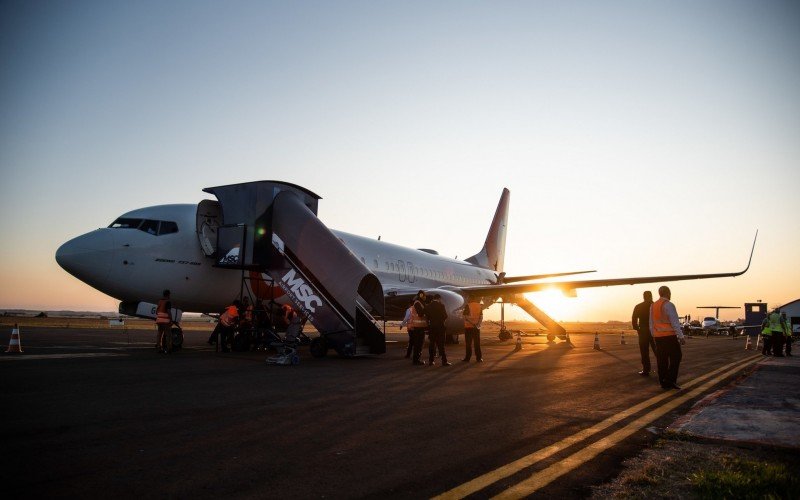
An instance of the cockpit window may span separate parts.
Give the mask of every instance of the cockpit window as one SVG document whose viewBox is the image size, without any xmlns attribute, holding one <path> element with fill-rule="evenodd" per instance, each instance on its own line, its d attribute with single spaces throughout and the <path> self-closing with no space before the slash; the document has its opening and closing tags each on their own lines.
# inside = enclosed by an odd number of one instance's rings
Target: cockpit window
<svg viewBox="0 0 800 500">
<path fill-rule="evenodd" d="M 178 231 L 178 227 L 176 223 L 171 221 L 161 221 L 160 227 L 157 235 L 162 235 L 166 234 L 177 233 Z"/>
<path fill-rule="evenodd" d="M 149 234 L 157 235 L 158 231 L 158 221 L 154 220 L 145 220 L 140 227 L 139 225 L 139 230 L 143 231 Z"/>
<path fill-rule="evenodd" d="M 163 221 L 147 219 L 139 219 L 120 217 L 107 227 L 109 228 L 138 229 L 152 235 L 159 235 L 178 233 L 178 224 L 172 221 Z"/>
<path fill-rule="evenodd" d="M 142 223 L 142 219 L 124 218 L 121 217 L 114 221 L 108 228 L 138 228 L 141 223 Z"/>
</svg>

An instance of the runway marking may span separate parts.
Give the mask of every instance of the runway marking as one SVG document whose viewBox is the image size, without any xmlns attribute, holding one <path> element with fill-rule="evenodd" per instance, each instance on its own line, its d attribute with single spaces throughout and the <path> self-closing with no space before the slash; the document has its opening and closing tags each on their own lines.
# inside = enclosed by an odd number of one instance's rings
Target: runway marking
<svg viewBox="0 0 800 500">
<path fill-rule="evenodd" d="M 0 361 L 25 360 L 59 359 L 80 358 L 103 357 L 112 357 L 127 356 L 127 354 L 117 353 L 74 353 L 70 354 L 49 354 L 33 355 L 7 356 L 0 357 Z"/>
<path fill-rule="evenodd" d="M 622 429 L 581 451 L 534 475 L 524 482 L 506 491 L 509 496 L 519 497 L 527 495 L 592 458 L 613 444 L 597 449 L 598 443 L 608 443 L 612 436 L 616 436 L 626 429 L 636 424 L 624 437 L 626 437 L 670 410 L 664 411 L 654 418 L 648 418 L 665 407 L 674 408 L 730 375 L 760 359 L 761 355 L 753 355 L 752 357 L 730 363 L 692 380 L 684 385 L 684 391 L 718 374 L 725 372 L 702 386 L 682 395 L 675 400 L 641 417 Z M 675 395 L 675 392 L 665 392 L 633 406 L 571 436 L 566 437 L 560 441 L 474 479 L 434 497 L 435 500 L 461 499 L 479 491 L 505 478 L 515 474 L 573 445 L 579 443 L 638 412 Z M 546 483 L 541 484 L 541 474 L 548 470 L 552 476 L 553 470 L 560 464 L 571 467 L 553 476 Z M 576 456 L 593 450 L 594 454 L 579 463 L 572 465 Z M 524 484 L 536 486 L 528 492 L 524 491 L 532 486 L 517 491 L 516 487 Z"/>
</svg>

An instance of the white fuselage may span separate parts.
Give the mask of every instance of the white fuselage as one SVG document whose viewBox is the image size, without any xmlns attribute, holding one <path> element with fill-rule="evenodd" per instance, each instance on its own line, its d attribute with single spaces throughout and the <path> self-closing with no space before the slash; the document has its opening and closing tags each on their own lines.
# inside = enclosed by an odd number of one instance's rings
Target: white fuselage
<svg viewBox="0 0 800 500">
<path fill-rule="evenodd" d="M 214 267 L 215 260 L 203 252 L 196 229 L 197 205 L 182 204 L 157 206 L 130 211 L 119 218 L 142 219 L 177 223 L 177 231 L 164 234 L 150 234 L 140 228 L 110 227 L 98 229 L 68 241 L 57 250 L 56 259 L 64 269 L 93 287 L 121 301 L 157 302 L 163 289 L 170 289 L 174 306 L 188 312 L 219 312 L 242 292 L 243 271 Z M 422 251 L 338 231 L 333 231 L 353 253 L 376 275 L 383 286 L 384 292 L 437 288 L 449 285 L 458 287 L 489 284 L 497 279 L 492 271 L 468 263 Z"/>
</svg>

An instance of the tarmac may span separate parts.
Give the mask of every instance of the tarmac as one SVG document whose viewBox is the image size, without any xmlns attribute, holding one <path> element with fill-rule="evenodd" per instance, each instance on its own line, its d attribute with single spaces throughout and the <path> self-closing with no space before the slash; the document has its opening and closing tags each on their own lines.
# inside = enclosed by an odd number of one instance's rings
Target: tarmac
<svg viewBox="0 0 800 500">
<path fill-rule="evenodd" d="M 303 349 L 299 366 L 265 366 L 265 353 L 217 353 L 205 342 L 209 333 L 187 331 L 183 350 L 167 357 L 153 351 L 154 330 L 111 331 L 59 328 L 26 328 L 22 335 L 25 353 L 0 356 L 0 454 L 10 461 L 0 472 L 7 498 L 101 497 L 284 498 L 487 498 L 491 497 L 586 498 L 594 485 L 604 484 L 618 475 L 623 461 L 655 443 L 662 431 L 689 412 L 683 432 L 714 429 L 725 438 L 798 449 L 798 400 L 792 399 L 800 374 L 796 358 L 762 358 L 759 352 L 743 349 L 744 338 L 698 338 L 687 341 L 678 382 L 684 390 L 663 391 L 654 377 L 641 377 L 638 344 L 621 345 L 618 335 L 601 335 L 602 350 L 593 349 L 593 335 L 571 335 L 573 346 L 536 337 L 524 337 L 522 350 L 516 351 L 512 342 L 484 336 L 484 363 L 459 363 L 464 346 L 447 346 L 454 366 L 414 367 L 405 357 L 405 334 L 394 336 L 386 354 L 378 358 L 340 359 L 332 355 L 318 360 Z M 748 422 L 762 437 L 741 437 L 721 428 Z M 778 441 L 763 423 L 771 422 L 793 438 Z M 740 412 L 734 417 L 712 413 L 726 407 Z M 745 390 L 749 398 L 728 401 Z M 693 419 L 708 416 L 712 424 Z"/>
<path fill-rule="evenodd" d="M 796 449 L 800 449 L 800 398 L 797 391 L 800 386 L 800 357 L 778 357 L 766 356 L 756 364 L 751 372 L 698 402 L 687 415 L 678 419 L 668 429 L 701 439 L 740 445 L 752 445 Z"/>
</svg>

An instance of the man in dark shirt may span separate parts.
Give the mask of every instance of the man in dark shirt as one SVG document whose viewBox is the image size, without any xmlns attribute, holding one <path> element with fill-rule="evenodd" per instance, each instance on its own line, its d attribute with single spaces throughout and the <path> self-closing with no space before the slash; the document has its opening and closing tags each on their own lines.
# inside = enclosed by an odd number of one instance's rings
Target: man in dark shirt
<svg viewBox="0 0 800 500">
<path fill-rule="evenodd" d="M 449 366 L 452 364 L 447 361 L 444 344 L 445 336 L 445 322 L 448 316 L 439 294 L 435 294 L 431 303 L 426 306 L 425 313 L 429 322 L 429 365 L 433 367 L 436 347 L 438 348 L 442 362 L 442 366 Z"/>
<path fill-rule="evenodd" d="M 638 373 L 643 376 L 649 376 L 651 368 L 649 353 L 649 348 L 652 348 L 655 356 L 656 350 L 656 346 L 649 328 L 650 308 L 653 302 L 652 293 L 646 290 L 643 294 L 644 301 L 636 305 L 633 311 L 632 320 L 633 329 L 637 331 L 638 335 L 642 366 L 643 370 Z"/>
</svg>

